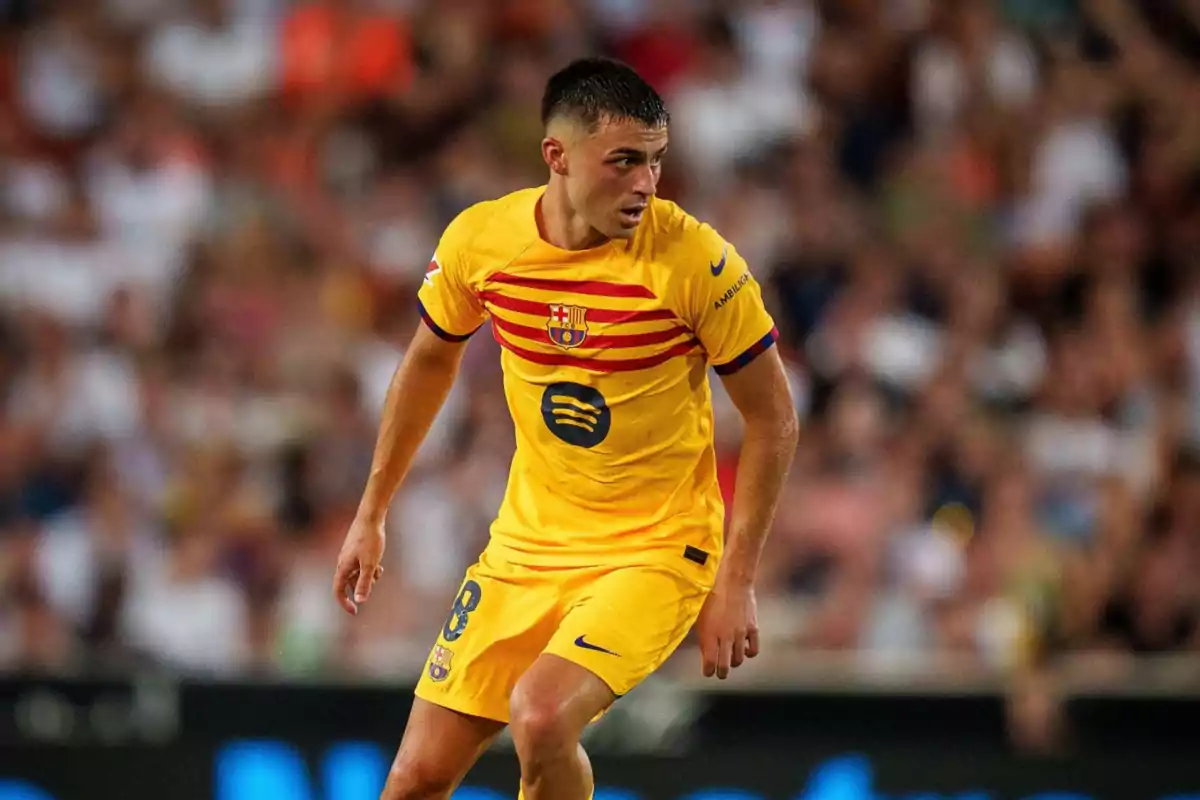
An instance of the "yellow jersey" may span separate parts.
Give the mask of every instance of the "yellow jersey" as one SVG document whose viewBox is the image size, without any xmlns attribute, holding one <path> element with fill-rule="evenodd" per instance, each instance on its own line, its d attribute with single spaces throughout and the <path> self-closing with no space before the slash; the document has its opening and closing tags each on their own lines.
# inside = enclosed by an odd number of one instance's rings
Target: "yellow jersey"
<svg viewBox="0 0 1200 800">
<path fill-rule="evenodd" d="M 724 510 L 717 479 L 708 367 L 720 374 L 735 372 L 774 344 L 778 333 L 744 259 L 717 232 L 664 199 L 653 198 L 632 240 L 612 240 L 587 251 L 563 251 L 540 238 L 535 211 L 545 186 L 480 203 L 462 212 L 445 230 L 417 296 L 423 320 L 439 337 L 463 341 L 488 321 L 500 346 L 506 398 L 515 425 L 516 446 L 505 497 L 492 527 L 490 548 L 511 562 L 536 566 L 587 566 L 612 563 L 657 563 L 682 557 L 714 569 L 722 548 Z"/>
</svg>

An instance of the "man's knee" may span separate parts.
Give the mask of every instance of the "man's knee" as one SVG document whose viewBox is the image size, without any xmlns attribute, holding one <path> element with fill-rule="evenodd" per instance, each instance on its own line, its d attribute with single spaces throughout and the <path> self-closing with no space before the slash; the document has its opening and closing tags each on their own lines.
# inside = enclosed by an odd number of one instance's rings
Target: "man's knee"
<svg viewBox="0 0 1200 800">
<path fill-rule="evenodd" d="M 611 689 L 598 676 L 581 666 L 553 654 L 545 654 L 538 658 L 519 680 L 510 698 L 510 730 L 524 769 L 536 763 L 549 763 L 574 756 L 584 728 L 601 711 L 613 702 L 614 696 Z"/>
<path fill-rule="evenodd" d="M 399 759 L 391 768 L 380 800 L 447 800 L 455 787 L 457 776 L 450 770 L 442 768 L 435 764 Z"/>
<path fill-rule="evenodd" d="M 547 759 L 566 753 L 574 752 L 580 733 L 565 712 L 564 706 L 555 695 L 534 693 L 519 683 L 510 700 L 510 730 L 519 754 L 524 758 Z"/>
</svg>

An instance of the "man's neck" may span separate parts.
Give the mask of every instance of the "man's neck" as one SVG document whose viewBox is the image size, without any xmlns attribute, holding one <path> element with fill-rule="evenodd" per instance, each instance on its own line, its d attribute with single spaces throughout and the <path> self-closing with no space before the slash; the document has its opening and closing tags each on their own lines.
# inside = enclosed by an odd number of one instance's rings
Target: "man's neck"
<svg viewBox="0 0 1200 800">
<path fill-rule="evenodd" d="M 566 196 L 565 187 L 552 179 L 536 208 L 537 222 L 539 233 L 545 241 L 563 250 L 585 250 L 603 245 L 607 239 L 572 210 Z"/>
</svg>

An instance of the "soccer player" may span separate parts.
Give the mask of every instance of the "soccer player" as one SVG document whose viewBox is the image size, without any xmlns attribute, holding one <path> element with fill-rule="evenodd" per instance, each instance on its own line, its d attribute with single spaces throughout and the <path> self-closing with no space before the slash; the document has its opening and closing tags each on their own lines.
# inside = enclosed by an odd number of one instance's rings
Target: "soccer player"
<svg viewBox="0 0 1200 800">
<path fill-rule="evenodd" d="M 778 334 L 743 258 L 713 230 L 655 194 L 668 141 L 668 113 L 656 92 L 627 66 L 601 58 L 574 61 L 549 79 L 542 102 L 548 184 L 465 209 L 446 229 L 418 294 L 422 320 L 387 395 L 370 479 L 336 565 L 333 592 L 348 613 L 356 613 L 381 574 L 385 512 L 458 372 L 465 342 L 487 319 L 500 346 L 507 402 L 515 424 L 516 449 L 505 497 L 480 560 L 469 568 L 416 689 L 416 700 L 382 796 L 386 800 L 447 799 L 498 731 L 509 724 L 520 762 L 522 796 L 528 800 L 587 800 L 594 790 L 590 764 L 579 743 L 585 726 L 662 664 L 696 624 L 705 676 L 723 677 L 759 650 L 754 588 L 757 565 L 796 444 L 797 420 L 775 340 Z M 745 423 L 728 539 L 723 541 L 724 510 L 716 479 L 709 367 L 719 375 Z"/>
</svg>

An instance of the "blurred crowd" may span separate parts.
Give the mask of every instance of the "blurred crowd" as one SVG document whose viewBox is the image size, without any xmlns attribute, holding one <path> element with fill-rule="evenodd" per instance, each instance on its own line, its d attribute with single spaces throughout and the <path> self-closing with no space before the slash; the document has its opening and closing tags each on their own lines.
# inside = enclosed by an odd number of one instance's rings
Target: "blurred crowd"
<svg viewBox="0 0 1200 800">
<path fill-rule="evenodd" d="M 414 294 L 444 225 L 466 205 L 544 181 L 538 108 L 544 78 L 572 56 L 605 52 L 631 62 L 669 100 L 673 145 L 660 192 L 716 226 L 750 261 L 779 325 L 805 430 L 762 572 L 761 613 L 768 646 L 847 653 L 866 670 L 931 664 L 946 656 L 984 671 L 1005 671 L 1076 651 L 1114 658 L 1200 649 L 1200 3 L 1159 0 L 0 0 L 0 668 L 83 671 L 151 664 L 201 674 L 394 674 L 423 659 L 465 568 L 481 550 L 504 487 L 513 440 L 491 337 L 474 336 L 465 368 L 391 513 L 385 578 L 354 624 L 329 597 L 334 559 L 366 478 L 384 391 L 415 327 Z M 724 491 L 734 492 L 738 416 L 718 390 L 717 426 Z"/>
</svg>

